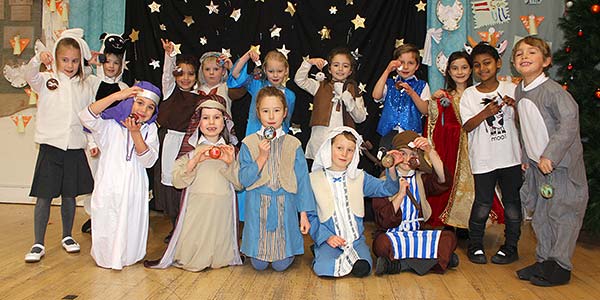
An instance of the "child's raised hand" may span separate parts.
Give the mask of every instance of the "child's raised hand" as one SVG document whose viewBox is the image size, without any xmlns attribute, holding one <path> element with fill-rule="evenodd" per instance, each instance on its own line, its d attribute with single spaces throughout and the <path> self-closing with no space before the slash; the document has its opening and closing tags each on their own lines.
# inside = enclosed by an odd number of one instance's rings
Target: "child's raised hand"
<svg viewBox="0 0 600 300">
<path fill-rule="evenodd" d="M 398 81 L 397 83 L 396 81 L 396 86 L 399 86 L 404 89 L 404 91 L 409 95 L 413 95 L 411 94 L 415 93 L 411 86 L 406 82 L 402 81 Z"/>
<path fill-rule="evenodd" d="M 484 113 L 486 118 L 489 117 L 496 115 L 500 110 L 503 104 L 499 104 L 495 101 L 492 101 L 486 105 L 483 110 Z"/>
<path fill-rule="evenodd" d="M 87 62 L 92 65 L 101 66 L 101 64 L 98 59 L 99 55 L 103 54 L 102 53 L 97 51 L 91 51 L 92 56 L 90 60 Z"/>
<path fill-rule="evenodd" d="M 308 234 L 311 227 L 311 225 L 309 221 L 308 220 L 307 213 L 305 212 L 301 212 L 300 215 L 300 230 L 302 234 Z"/>
<path fill-rule="evenodd" d="M 428 152 L 432 150 L 432 147 L 428 140 L 424 137 L 417 137 L 413 142 L 415 148 L 423 150 L 426 153 L 430 153 Z"/>
<path fill-rule="evenodd" d="M 219 58 L 219 60 L 223 61 L 223 67 L 228 70 L 231 70 L 232 66 L 233 68 L 233 63 L 230 58 L 223 54 L 221 54 Z"/>
<path fill-rule="evenodd" d="M 121 121 L 121 125 L 122 123 L 131 133 L 138 132 L 139 134 L 141 128 L 143 124 L 142 123 L 138 123 L 135 118 L 131 117 L 127 117 L 125 120 Z"/>
<path fill-rule="evenodd" d="M 516 101 L 512 98 L 509 96 L 505 95 L 502 99 L 504 104 L 505 104 L 509 106 L 514 108 L 516 103 Z"/>
<path fill-rule="evenodd" d="M 386 69 L 387 72 L 392 72 L 396 70 L 397 70 L 397 68 L 401 66 L 401 63 L 397 60 L 393 60 L 391 61 L 390 61 Z"/>
<path fill-rule="evenodd" d="M 52 69 L 51 66 L 53 59 L 52 54 L 48 51 L 44 51 L 40 53 L 40 59 L 41 63 L 45 65 L 47 69 Z"/>
<path fill-rule="evenodd" d="M 254 62 L 258 61 L 259 59 L 260 61 L 260 57 L 259 54 L 251 49 L 252 50 L 250 50 L 246 53 L 250 59 Z"/>
<path fill-rule="evenodd" d="M 399 150 L 390 150 L 386 152 L 386 155 L 391 155 L 394 159 L 394 164 L 389 168 L 394 168 L 395 166 L 404 162 L 404 157 Z"/>
<path fill-rule="evenodd" d="M 444 97 L 445 95 L 445 91 L 442 89 L 438 89 L 437 91 L 433 93 L 432 97 L 436 99 L 439 99 Z"/>
<path fill-rule="evenodd" d="M 333 235 L 329 237 L 326 242 L 330 247 L 335 248 L 343 246 L 347 243 L 346 242 L 342 237 L 335 235 Z"/>
<path fill-rule="evenodd" d="M 118 100 L 123 100 L 133 97 L 142 92 L 143 92 L 143 89 L 142 88 L 137 86 L 132 86 L 134 87 L 127 88 L 113 94 L 117 99 Z"/>
<path fill-rule="evenodd" d="M 164 50 L 166 54 L 171 55 L 171 54 L 174 50 L 174 47 L 172 43 L 167 39 L 162 39 L 161 37 L 161 42 Z"/>
<path fill-rule="evenodd" d="M 234 146 L 230 145 L 221 145 L 219 147 L 221 151 L 221 156 L 218 158 L 223 161 L 227 164 L 229 165 L 230 164 L 234 161 L 235 157 L 235 150 Z"/>
<path fill-rule="evenodd" d="M 310 58 L 308 61 L 310 64 L 316 66 L 321 71 L 328 62 L 324 59 L 320 58 Z"/>
</svg>

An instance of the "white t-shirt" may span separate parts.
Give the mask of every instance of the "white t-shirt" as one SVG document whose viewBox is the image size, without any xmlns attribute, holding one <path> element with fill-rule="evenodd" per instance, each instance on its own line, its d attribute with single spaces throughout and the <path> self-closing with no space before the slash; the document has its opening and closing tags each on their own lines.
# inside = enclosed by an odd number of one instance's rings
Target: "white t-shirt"
<svg viewBox="0 0 600 300">
<path fill-rule="evenodd" d="M 479 174 L 491 172 L 496 169 L 509 167 L 517 165 L 521 163 L 521 150 L 517 131 L 515 123 L 515 113 L 514 108 L 504 105 L 500 111 L 495 115 L 485 120 L 477 127 L 468 133 L 468 142 L 470 162 L 473 174 Z M 504 96 L 514 97 L 516 85 L 511 82 L 501 81 L 498 87 L 495 91 L 488 93 L 483 93 L 478 91 L 474 85 L 465 90 L 461 98 L 460 105 L 460 112 L 463 125 L 469 120 L 483 110 L 486 105 L 481 103 L 484 98 L 500 99 L 499 95 Z"/>
</svg>

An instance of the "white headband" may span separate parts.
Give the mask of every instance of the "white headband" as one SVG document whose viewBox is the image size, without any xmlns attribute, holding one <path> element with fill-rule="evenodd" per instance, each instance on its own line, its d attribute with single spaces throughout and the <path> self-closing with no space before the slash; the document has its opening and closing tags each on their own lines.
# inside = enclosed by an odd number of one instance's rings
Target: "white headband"
<svg viewBox="0 0 600 300">
<path fill-rule="evenodd" d="M 159 103 L 160 99 L 160 97 L 155 93 L 149 90 L 145 89 L 144 88 L 142 92 L 137 94 L 137 96 L 138 96 L 150 99 L 151 100 L 157 104 Z"/>
</svg>

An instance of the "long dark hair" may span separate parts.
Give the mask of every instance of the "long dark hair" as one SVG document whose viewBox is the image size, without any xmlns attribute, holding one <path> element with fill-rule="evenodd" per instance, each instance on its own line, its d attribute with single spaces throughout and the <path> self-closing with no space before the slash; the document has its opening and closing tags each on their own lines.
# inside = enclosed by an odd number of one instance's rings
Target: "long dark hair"
<svg viewBox="0 0 600 300">
<path fill-rule="evenodd" d="M 327 60 L 328 64 L 325 68 L 329 69 L 332 63 L 333 58 L 337 55 L 345 55 L 349 60 L 351 65 L 351 69 L 352 73 L 350 74 L 346 80 L 354 81 L 354 77 L 357 63 L 354 57 L 351 53 L 350 50 L 344 47 L 338 47 L 333 49 L 329 52 Z M 328 72 L 324 72 L 326 76 L 326 78 L 330 83 L 332 80 L 332 75 Z"/>
<path fill-rule="evenodd" d="M 445 77 L 445 83 L 447 91 L 455 91 L 457 87 L 455 82 L 450 75 L 450 67 L 452 62 L 459 59 L 464 58 L 467 62 L 471 69 L 471 72 L 467 81 L 467 86 L 471 86 L 473 83 L 473 63 L 471 57 L 464 51 L 458 51 L 452 53 L 448 59 L 444 79 Z"/>
</svg>

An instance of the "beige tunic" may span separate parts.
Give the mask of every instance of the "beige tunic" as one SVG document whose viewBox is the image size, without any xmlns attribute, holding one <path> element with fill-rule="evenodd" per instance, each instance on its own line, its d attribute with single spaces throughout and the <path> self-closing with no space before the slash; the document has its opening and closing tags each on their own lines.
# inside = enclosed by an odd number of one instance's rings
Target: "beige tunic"
<svg viewBox="0 0 600 300">
<path fill-rule="evenodd" d="M 193 152 L 178 159 L 175 163 L 173 174 L 173 185 L 178 188 L 186 188 L 187 205 L 182 208 L 181 214 L 184 214 L 183 223 L 177 226 L 182 226 L 181 233 L 177 241 L 173 265 L 191 271 L 200 271 L 208 267 L 217 268 L 229 265 L 240 264 L 237 240 L 236 227 L 237 218 L 234 186 L 240 186 L 236 175 L 240 165 L 236 161 L 228 167 L 223 161 L 210 159 L 199 163 L 192 172 L 186 174 L 186 166 Z"/>
</svg>

